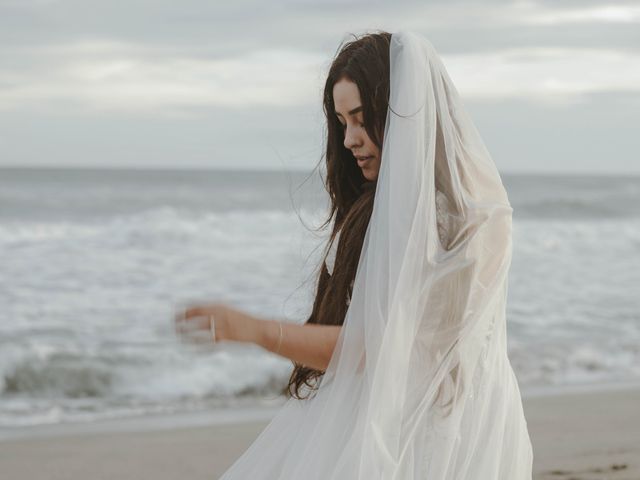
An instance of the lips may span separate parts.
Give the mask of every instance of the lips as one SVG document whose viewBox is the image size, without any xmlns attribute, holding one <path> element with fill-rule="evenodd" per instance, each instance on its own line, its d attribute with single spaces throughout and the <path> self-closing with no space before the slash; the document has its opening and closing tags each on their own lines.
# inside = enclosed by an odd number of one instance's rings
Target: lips
<svg viewBox="0 0 640 480">
<path fill-rule="evenodd" d="M 360 167 L 361 167 L 367 163 L 367 162 L 373 158 L 373 156 L 359 156 L 355 158 L 357 158 L 357 162 Z"/>
</svg>

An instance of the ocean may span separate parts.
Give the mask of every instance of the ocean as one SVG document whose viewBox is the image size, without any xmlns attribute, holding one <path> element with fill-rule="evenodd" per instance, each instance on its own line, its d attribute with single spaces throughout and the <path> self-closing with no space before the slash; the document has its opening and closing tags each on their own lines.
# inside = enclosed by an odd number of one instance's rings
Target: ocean
<svg viewBox="0 0 640 480">
<path fill-rule="evenodd" d="M 318 230 L 326 215 L 327 197 L 316 174 L 306 172 L 0 168 L 0 429 L 165 413 L 201 412 L 243 406 L 277 405 L 292 368 L 290 362 L 254 346 L 237 344 L 215 350 L 187 345 L 175 338 L 172 321 L 175 309 L 189 301 L 223 301 L 263 317 L 303 322 L 311 309 L 314 273 L 329 232 Z M 513 256 L 508 287 L 507 322 L 509 357 L 522 391 L 640 380 L 640 176 L 502 175 L 513 209 Z"/>
</svg>

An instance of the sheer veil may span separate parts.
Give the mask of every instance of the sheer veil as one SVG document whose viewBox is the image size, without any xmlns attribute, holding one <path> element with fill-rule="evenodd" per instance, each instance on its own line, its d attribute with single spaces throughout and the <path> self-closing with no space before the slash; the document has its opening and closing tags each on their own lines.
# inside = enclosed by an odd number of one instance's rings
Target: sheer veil
<svg viewBox="0 0 640 480">
<path fill-rule="evenodd" d="M 358 266 L 351 299 L 337 346 L 317 392 L 308 400 L 289 399 L 245 453 L 220 477 L 224 480 L 374 480 L 451 480 L 531 480 L 533 455 L 518 384 L 507 355 L 505 306 L 512 249 L 512 209 L 498 172 L 435 49 L 425 38 L 409 30 L 392 34 L 390 48 L 390 97 L 374 205 Z"/>
</svg>

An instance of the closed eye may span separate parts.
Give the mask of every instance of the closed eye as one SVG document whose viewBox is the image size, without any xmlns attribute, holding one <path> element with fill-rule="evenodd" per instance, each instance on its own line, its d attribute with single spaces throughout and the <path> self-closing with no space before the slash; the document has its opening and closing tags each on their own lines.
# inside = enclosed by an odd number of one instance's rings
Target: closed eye
<svg viewBox="0 0 640 480">
<path fill-rule="evenodd" d="M 340 122 L 339 122 L 342 129 L 345 130 L 346 128 L 346 124 L 344 124 Z M 365 127 L 364 123 L 358 123 L 359 127 L 363 128 Z"/>
</svg>

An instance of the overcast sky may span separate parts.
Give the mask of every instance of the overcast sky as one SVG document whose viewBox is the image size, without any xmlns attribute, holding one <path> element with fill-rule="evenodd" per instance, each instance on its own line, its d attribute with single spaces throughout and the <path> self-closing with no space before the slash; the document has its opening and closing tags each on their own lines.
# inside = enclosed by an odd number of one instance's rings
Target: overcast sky
<svg viewBox="0 0 640 480">
<path fill-rule="evenodd" d="M 202 168 L 312 168 L 319 161 L 323 147 L 322 89 L 327 69 L 340 43 L 353 35 L 376 30 L 414 30 L 426 36 L 438 51 L 501 172 L 640 173 L 640 1 L 479 1 L 271 0 L 124 0 L 0 0 L 0 166 L 48 166 Z"/>
</svg>

